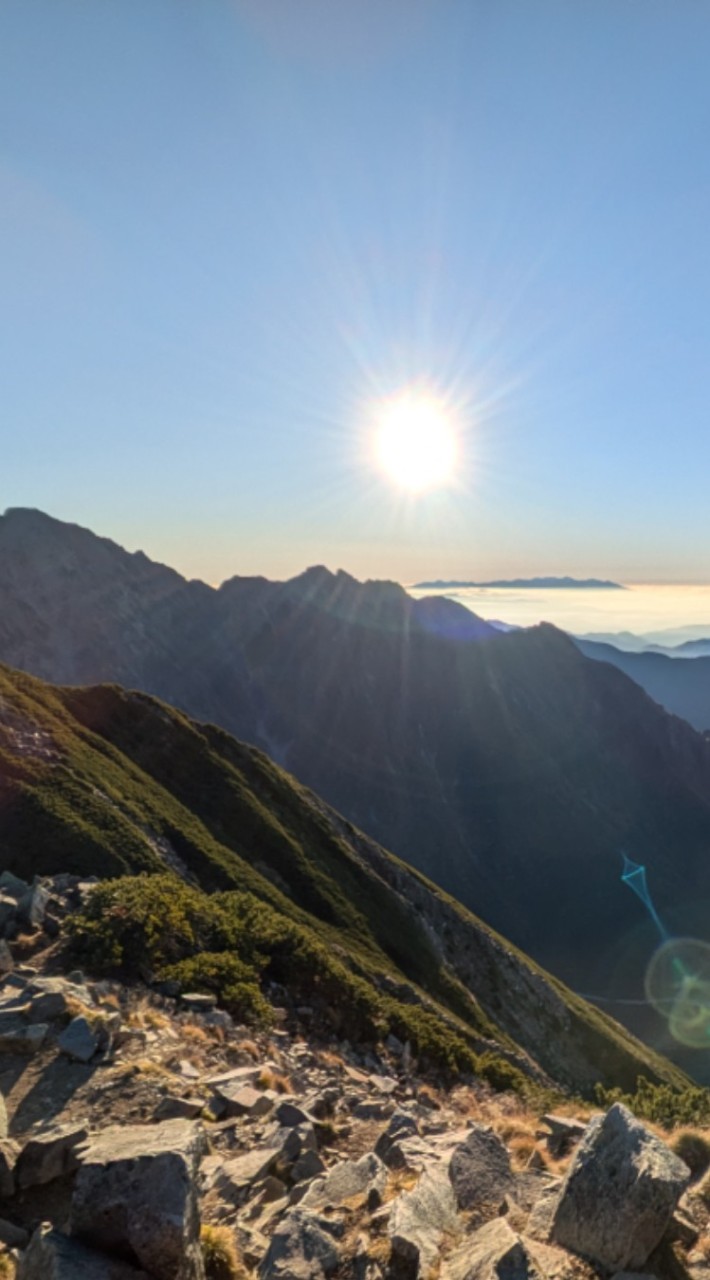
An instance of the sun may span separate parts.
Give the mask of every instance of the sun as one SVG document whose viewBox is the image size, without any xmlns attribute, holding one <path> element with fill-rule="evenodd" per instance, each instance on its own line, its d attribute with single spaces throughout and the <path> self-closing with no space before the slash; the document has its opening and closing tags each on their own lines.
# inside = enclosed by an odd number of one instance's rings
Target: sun
<svg viewBox="0 0 710 1280">
<path fill-rule="evenodd" d="M 400 487 L 414 493 L 445 485 L 453 479 L 458 455 L 457 437 L 450 413 L 443 402 L 434 395 L 417 389 L 407 389 L 383 403 L 377 413 L 374 440 L 375 456 L 378 467 Z"/>
</svg>

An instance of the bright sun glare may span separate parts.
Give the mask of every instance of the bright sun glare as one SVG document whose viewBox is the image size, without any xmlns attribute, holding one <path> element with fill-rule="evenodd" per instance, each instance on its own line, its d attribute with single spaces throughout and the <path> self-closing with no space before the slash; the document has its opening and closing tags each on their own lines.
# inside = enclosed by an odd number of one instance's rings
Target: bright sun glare
<svg viewBox="0 0 710 1280">
<path fill-rule="evenodd" d="M 458 452 L 456 432 L 450 415 L 442 401 L 430 394 L 419 390 L 407 390 L 385 402 L 377 415 L 375 435 L 375 454 L 378 465 L 397 485 L 412 492 L 418 492 L 445 484 L 452 480 Z"/>
</svg>

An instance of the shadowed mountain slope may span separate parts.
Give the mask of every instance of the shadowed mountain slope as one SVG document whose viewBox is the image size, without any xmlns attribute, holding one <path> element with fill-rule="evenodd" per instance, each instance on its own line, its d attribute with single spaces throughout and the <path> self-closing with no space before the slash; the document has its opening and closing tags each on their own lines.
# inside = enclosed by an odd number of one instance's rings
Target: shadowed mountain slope
<svg viewBox="0 0 710 1280">
<path fill-rule="evenodd" d="M 236 577 L 217 590 L 195 583 L 80 529 L 22 510 L 0 519 L 0 659 L 58 681 L 74 684 L 109 679 L 150 692 L 261 747 L 353 822 L 413 864 L 539 960 L 587 993 L 636 995 L 657 937 L 639 902 L 621 883 L 622 851 L 647 866 L 650 886 L 669 928 L 704 936 L 710 895 L 710 744 L 681 720 L 668 715 L 620 671 L 584 657 L 570 639 L 549 625 L 503 635 L 450 600 L 413 600 L 395 583 L 365 583 L 317 566 L 287 583 Z"/>
<path fill-rule="evenodd" d="M 354 828 L 259 752 L 213 727 L 196 724 L 156 700 L 112 686 L 84 689 L 56 689 L 24 674 L 0 666 L 0 860 L 4 868 L 24 876 L 63 870 L 107 876 L 167 871 L 210 892 L 237 890 L 291 936 L 295 967 L 309 954 L 338 957 L 337 967 L 320 975 L 320 983 L 344 984 L 341 970 L 351 975 L 329 1015 L 349 1026 L 361 1008 L 427 1052 L 504 1077 L 511 1069 L 589 1093 L 596 1079 L 633 1088 L 637 1074 L 683 1086 L 682 1073 L 642 1046 L 618 1025 L 588 1006 L 426 880 Z"/>
</svg>

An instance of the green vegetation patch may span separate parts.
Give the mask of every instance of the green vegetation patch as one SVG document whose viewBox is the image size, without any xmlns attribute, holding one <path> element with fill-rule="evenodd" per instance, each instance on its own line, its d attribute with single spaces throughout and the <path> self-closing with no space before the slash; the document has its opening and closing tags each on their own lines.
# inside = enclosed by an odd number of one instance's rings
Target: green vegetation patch
<svg viewBox="0 0 710 1280">
<path fill-rule="evenodd" d="M 638 1117 L 655 1123 L 669 1130 L 691 1125 L 710 1126 L 710 1091 L 704 1088 L 692 1086 L 682 1090 L 676 1090 L 666 1084 L 655 1084 L 640 1076 L 636 1083 L 636 1090 L 632 1093 L 625 1093 L 619 1088 L 608 1089 L 598 1084 L 595 1091 L 596 1101 L 605 1109 L 617 1102 L 623 1103 Z"/>
</svg>

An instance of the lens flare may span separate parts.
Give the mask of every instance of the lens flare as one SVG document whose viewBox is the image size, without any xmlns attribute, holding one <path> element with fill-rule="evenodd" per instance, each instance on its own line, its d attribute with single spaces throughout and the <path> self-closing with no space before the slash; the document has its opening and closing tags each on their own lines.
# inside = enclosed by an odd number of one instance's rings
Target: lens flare
<svg viewBox="0 0 710 1280">
<path fill-rule="evenodd" d="M 458 455 L 457 435 L 449 412 L 443 401 L 424 391 L 409 389 L 385 402 L 378 412 L 374 443 L 376 460 L 380 469 L 399 486 L 414 493 L 444 485 L 453 479 Z"/>
<path fill-rule="evenodd" d="M 697 939 L 682 938 L 668 940 L 654 953 L 646 972 L 645 987 L 648 1000 L 668 1022 L 670 1032 L 679 1043 L 692 1048 L 710 1048 L 710 945 Z"/>
</svg>

